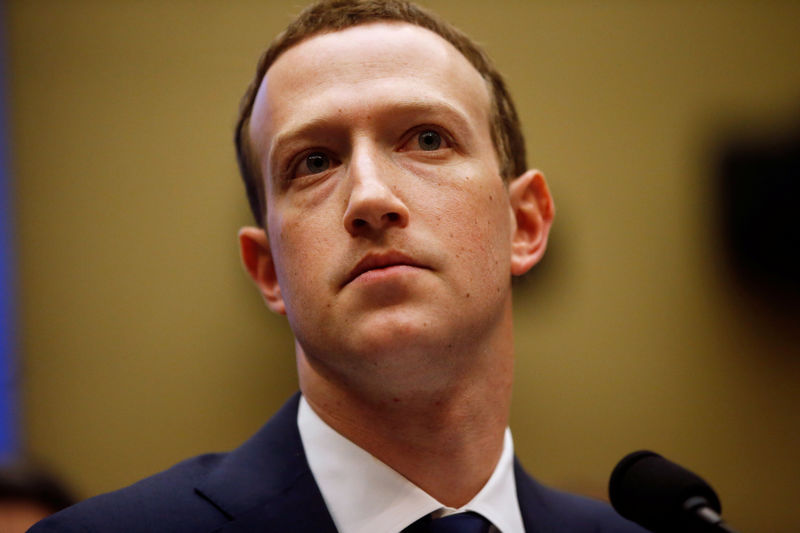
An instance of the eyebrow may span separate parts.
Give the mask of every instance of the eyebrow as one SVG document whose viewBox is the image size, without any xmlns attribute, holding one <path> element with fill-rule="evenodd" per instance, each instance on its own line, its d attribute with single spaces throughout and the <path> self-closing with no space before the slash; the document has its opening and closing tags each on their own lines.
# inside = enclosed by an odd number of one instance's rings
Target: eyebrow
<svg viewBox="0 0 800 533">
<path fill-rule="evenodd" d="M 468 117 L 468 112 L 459 108 L 444 100 L 417 99 L 410 99 L 400 102 L 392 102 L 371 110 L 371 116 L 378 117 L 389 115 L 396 118 L 422 116 L 446 122 L 451 128 L 465 136 L 470 137 L 473 133 L 472 121 Z M 268 169 L 272 175 L 275 170 L 275 157 L 285 146 L 290 145 L 296 140 L 315 136 L 319 136 L 319 131 L 330 131 L 343 128 L 341 119 L 337 116 L 325 115 L 307 119 L 278 133 L 272 141 L 267 153 L 267 159 L 270 163 Z"/>
</svg>

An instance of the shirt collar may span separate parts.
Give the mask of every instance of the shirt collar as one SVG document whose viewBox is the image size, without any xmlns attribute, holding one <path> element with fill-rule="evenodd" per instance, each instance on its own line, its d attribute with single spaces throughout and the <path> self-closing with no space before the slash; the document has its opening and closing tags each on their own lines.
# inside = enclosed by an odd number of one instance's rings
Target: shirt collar
<svg viewBox="0 0 800 533">
<path fill-rule="evenodd" d="M 341 533 L 367 533 L 400 531 L 421 517 L 435 511 L 443 515 L 464 511 L 475 511 L 491 521 L 501 533 L 525 533 L 517 497 L 513 466 L 513 445 L 510 430 L 506 428 L 501 456 L 488 482 L 468 504 L 457 510 L 446 507 L 393 469 L 350 441 L 326 424 L 301 396 L 297 422 L 301 438 L 311 471 L 337 528 Z"/>
</svg>

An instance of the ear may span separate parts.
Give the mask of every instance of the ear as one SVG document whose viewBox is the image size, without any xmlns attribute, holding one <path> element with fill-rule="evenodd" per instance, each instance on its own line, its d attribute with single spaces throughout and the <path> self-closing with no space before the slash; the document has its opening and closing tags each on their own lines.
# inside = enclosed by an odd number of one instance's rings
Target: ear
<svg viewBox="0 0 800 533">
<path fill-rule="evenodd" d="M 542 259 L 544 254 L 555 211 L 554 204 L 543 175 L 538 170 L 529 170 L 510 183 L 509 188 L 510 205 L 516 222 L 512 236 L 511 274 L 518 276 L 523 275 Z"/>
<path fill-rule="evenodd" d="M 286 314 L 285 308 L 277 278 L 267 235 L 263 229 L 255 227 L 242 227 L 238 233 L 242 263 L 260 291 L 268 307 L 273 311 L 280 314 Z"/>
</svg>

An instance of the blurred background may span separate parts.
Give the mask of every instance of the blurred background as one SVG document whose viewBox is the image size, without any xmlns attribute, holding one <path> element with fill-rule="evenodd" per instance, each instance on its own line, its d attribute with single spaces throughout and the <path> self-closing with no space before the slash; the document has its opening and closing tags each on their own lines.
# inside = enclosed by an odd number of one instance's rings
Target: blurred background
<svg viewBox="0 0 800 533">
<path fill-rule="evenodd" d="M 512 421 L 517 453 L 530 472 L 550 485 L 603 497 L 610 469 L 630 450 L 651 448 L 707 477 L 720 494 L 726 519 L 739 530 L 775 533 L 796 531 L 796 500 L 800 490 L 800 294 L 798 278 L 798 144 L 800 140 L 800 3 L 788 1 L 589 2 L 585 1 L 430 1 L 426 4 L 485 45 L 506 77 L 526 128 L 530 165 L 545 172 L 556 201 L 557 216 L 548 257 L 515 291 L 517 372 Z M 235 163 L 231 136 L 239 100 L 267 43 L 302 6 L 303 2 L 225 1 L 6 0 L 0 13 L 4 123 L 2 216 L 4 265 L 1 442 L 5 452 L 45 461 L 83 498 L 123 486 L 194 454 L 233 448 L 254 433 L 297 387 L 291 334 L 283 318 L 268 313 L 239 263 L 235 231 L 251 221 Z"/>
</svg>

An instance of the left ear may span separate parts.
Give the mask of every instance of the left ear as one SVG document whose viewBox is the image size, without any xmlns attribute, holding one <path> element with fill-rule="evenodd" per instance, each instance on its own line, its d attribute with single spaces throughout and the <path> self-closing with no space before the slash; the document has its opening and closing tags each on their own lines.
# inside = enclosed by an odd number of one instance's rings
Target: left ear
<svg viewBox="0 0 800 533">
<path fill-rule="evenodd" d="M 511 245 L 511 274 L 518 276 L 523 275 L 542 259 L 546 248 L 549 233 L 555 213 L 554 204 L 543 175 L 537 170 L 529 170 L 509 183 L 509 196 L 511 209 L 515 219 L 516 225 L 513 231 Z"/>
</svg>

